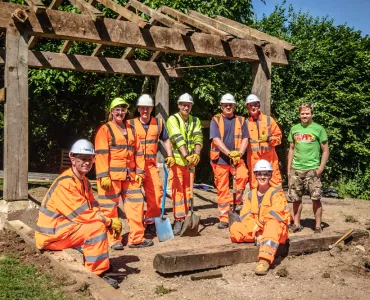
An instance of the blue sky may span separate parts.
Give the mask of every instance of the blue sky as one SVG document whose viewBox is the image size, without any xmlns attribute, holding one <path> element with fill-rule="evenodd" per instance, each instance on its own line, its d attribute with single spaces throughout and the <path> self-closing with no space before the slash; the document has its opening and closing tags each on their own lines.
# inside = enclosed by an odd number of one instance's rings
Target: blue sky
<svg viewBox="0 0 370 300">
<path fill-rule="evenodd" d="M 347 23 L 347 27 L 353 27 L 357 30 L 361 30 L 363 36 L 367 34 L 370 35 L 370 0 L 286 0 L 286 7 L 292 4 L 296 12 L 300 9 L 304 12 L 310 11 L 311 15 L 320 17 L 328 15 L 329 17 L 334 19 L 334 24 L 337 25 Z M 265 6 L 260 0 L 252 0 L 252 2 L 257 19 L 261 19 L 263 13 L 268 15 L 273 11 L 276 4 L 281 4 L 284 0 L 265 0 L 266 4 Z"/>
</svg>

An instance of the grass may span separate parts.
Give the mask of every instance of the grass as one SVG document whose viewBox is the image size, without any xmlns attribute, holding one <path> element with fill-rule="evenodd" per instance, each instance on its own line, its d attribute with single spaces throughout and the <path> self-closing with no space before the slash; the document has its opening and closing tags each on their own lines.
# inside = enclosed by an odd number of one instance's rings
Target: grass
<svg viewBox="0 0 370 300">
<path fill-rule="evenodd" d="M 158 295 L 162 295 L 172 293 L 170 292 L 176 291 L 176 289 L 172 289 L 164 287 L 163 284 L 161 285 L 156 287 L 155 293 Z"/>
<path fill-rule="evenodd" d="M 63 284 L 55 281 L 49 276 L 39 272 L 35 266 L 30 264 L 25 264 L 12 254 L 2 254 L 0 257 L 0 299 L 15 300 L 21 299 L 53 300 L 65 300 L 69 299 L 58 286 Z"/>
<path fill-rule="evenodd" d="M 354 223 L 358 221 L 355 219 L 356 218 L 350 215 L 346 215 L 348 216 L 345 216 L 345 222 Z"/>
</svg>

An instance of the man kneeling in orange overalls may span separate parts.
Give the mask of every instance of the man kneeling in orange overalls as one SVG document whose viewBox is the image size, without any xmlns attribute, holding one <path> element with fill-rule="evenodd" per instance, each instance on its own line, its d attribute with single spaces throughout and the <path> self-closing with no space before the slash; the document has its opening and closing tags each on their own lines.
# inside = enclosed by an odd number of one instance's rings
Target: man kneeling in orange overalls
<svg viewBox="0 0 370 300">
<path fill-rule="evenodd" d="M 241 211 L 240 216 L 233 214 L 229 215 L 230 233 L 230 238 L 233 243 L 248 242 L 253 242 L 257 241 L 259 244 L 259 250 L 258 263 L 255 272 L 258 275 L 266 275 L 274 259 L 274 256 L 278 248 L 279 244 L 284 244 L 288 238 L 288 230 L 287 226 L 290 220 L 290 214 L 286 198 L 281 187 L 271 187 L 269 182 L 271 178 L 273 170 L 271 164 L 266 160 L 259 160 L 255 165 L 253 171 L 257 179 L 258 187 L 250 191 Z"/>
</svg>

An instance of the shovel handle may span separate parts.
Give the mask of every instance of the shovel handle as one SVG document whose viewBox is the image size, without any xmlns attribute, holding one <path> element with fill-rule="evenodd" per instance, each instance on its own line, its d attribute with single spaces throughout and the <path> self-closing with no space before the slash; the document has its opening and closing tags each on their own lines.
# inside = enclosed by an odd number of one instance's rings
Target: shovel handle
<svg viewBox="0 0 370 300">
<path fill-rule="evenodd" d="M 194 178 L 195 168 L 193 167 L 188 169 L 190 169 L 190 207 L 192 213 L 193 211 L 193 192 Z"/>
<path fill-rule="evenodd" d="M 163 163 L 163 167 L 165 175 L 164 180 L 163 192 L 162 201 L 161 215 L 162 219 L 165 211 L 165 209 L 166 194 L 167 188 L 168 174 L 169 172 L 167 168 L 165 163 Z"/>
<path fill-rule="evenodd" d="M 232 166 L 233 170 L 232 174 L 233 178 L 233 210 L 235 213 L 236 205 L 236 167 L 234 166 Z"/>
<path fill-rule="evenodd" d="M 350 234 L 355 230 L 351 229 L 347 232 L 341 237 L 332 245 L 329 246 L 329 249 L 332 249 L 333 248 L 338 244 L 350 236 Z"/>
</svg>

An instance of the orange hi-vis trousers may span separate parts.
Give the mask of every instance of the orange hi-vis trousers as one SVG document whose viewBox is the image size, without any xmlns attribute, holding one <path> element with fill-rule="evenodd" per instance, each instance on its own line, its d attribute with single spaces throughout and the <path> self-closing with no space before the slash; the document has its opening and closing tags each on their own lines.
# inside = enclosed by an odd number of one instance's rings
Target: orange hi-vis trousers
<svg viewBox="0 0 370 300">
<path fill-rule="evenodd" d="M 101 222 L 94 222 L 76 225 L 67 237 L 49 244 L 42 249 L 55 251 L 69 248 L 73 248 L 81 246 L 82 248 L 86 268 L 95 274 L 98 275 L 109 269 L 110 265 L 109 260 L 107 232 L 106 226 Z"/>
<path fill-rule="evenodd" d="M 112 188 L 108 191 L 101 189 L 100 180 L 97 180 L 98 194 L 98 202 L 101 210 L 104 215 L 110 218 L 118 218 L 118 207 L 119 199 L 122 198 L 125 212 L 130 228 L 128 244 L 141 244 L 144 240 L 144 227 L 143 222 L 144 200 L 139 184 L 135 181 L 124 181 L 116 180 L 112 181 Z M 108 237 L 109 245 L 111 246 L 118 242 L 121 242 L 121 237 L 115 239 L 113 235 L 108 232 Z"/>
<path fill-rule="evenodd" d="M 217 198 L 219 214 L 219 218 L 220 222 L 228 222 L 228 212 L 233 204 L 233 197 L 230 192 L 229 183 L 229 173 L 233 174 L 234 170 L 234 167 L 230 165 L 225 165 L 211 164 L 213 170 L 214 176 L 214 182 L 217 189 Z M 236 204 L 238 205 L 242 204 L 242 200 L 243 194 L 246 184 L 248 180 L 248 171 L 243 161 L 239 161 L 241 162 L 235 167 L 236 177 Z"/>
<path fill-rule="evenodd" d="M 280 244 L 284 244 L 288 238 L 288 232 L 287 225 L 274 219 L 269 219 L 264 225 L 262 229 L 258 233 L 263 235 L 261 241 L 259 248 L 259 254 L 258 259 L 262 258 L 270 262 L 270 265 L 274 261 L 274 257 L 279 245 Z M 239 222 L 234 222 L 230 228 L 230 238 L 233 243 L 250 242 L 254 242 L 252 235 L 253 229 L 256 224 L 255 219 L 251 218 L 247 222 L 243 223 Z"/>
<path fill-rule="evenodd" d="M 145 216 L 145 220 L 147 224 L 154 223 L 154 218 L 161 216 L 161 201 L 163 194 L 162 181 L 160 177 L 158 167 L 157 169 L 156 163 L 146 161 L 145 166 L 145 173 L 146 175 L 143 182 L 143 186 L 145 193 L 145 197 L 147 204 L 147 208 Z"/>
<path fill-rule="evenodd" d="M 176 164 L 170 169 L 169 176 L 169 182 L 172 192 L 173 207 L 174 217 L 175 220 L 183 220 L 187 215 L 189 209 L 190 199 L 190 171 L 188 166 L 181 166 Z"/>
</svg>

